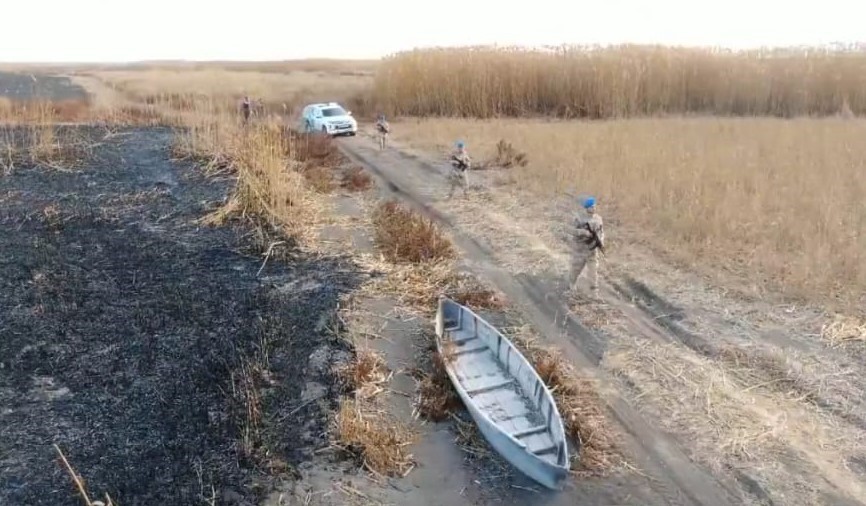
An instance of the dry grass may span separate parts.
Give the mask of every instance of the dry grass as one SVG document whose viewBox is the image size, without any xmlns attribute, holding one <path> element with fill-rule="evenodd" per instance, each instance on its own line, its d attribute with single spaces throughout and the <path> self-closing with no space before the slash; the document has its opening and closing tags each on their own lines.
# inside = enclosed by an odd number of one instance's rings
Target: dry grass
<svg viewBox="0 0 866 506">
<path fill-rule="evenodd" d="M 77 491 L 81 498 L 85 506 L 115 506 L 115 504 L 108 493 L 105 494 L 105 501 L 97 500 L 93 501 L 87 492 L 84 478 L 79 475 L 74 469 L 58 445 L 54 443 L 54 447 L 65 469 L 72 479 Z"/>
<path fill-rule="evenodd" d="M 264 368 L 262 362 L 249 359 L 244 359 L 237 370 L 232 372 L 231 379 L 231 398 L 233 406 L 232 416 L 237 425 L 240 438 L 240 451 L 243 458 L 254 459 L 259 457 L 259 450 L 262 443 L 261 436 L 263 409 L 262 411 L 261 385 Z"/>
<path fill-rule="evenodd" d="M 258 220 L 263 249 L 275 243 L 268 230 L 302 244 L 311 244 L 314 239 L 313 227 L 323 212 L 322 203 L 313 193 L 308 179 L 303 174 L 304 165 L 297 155 L 297 142 L 281 126 L 273 124 L 254 124 L 242 129 L 235 123 L 227 120 L 205 122 L 188 129 L 175 146 L 176 154 L 198 158 L 211 173 L 231 172 L 237 176 L 237 185 L 227 204 L 202 219 L 205 224 L 218 225 L 234 217 Z"/>
<path fill-rule="evenodd" d="M 527 328 L 522 328 L 516 335 L 512 336 L 512 341 L 518 346 L 551 391 L 563 420 L 567 434 L 574 441 L 579 442 L 579 459 L 572 471 L 579 476 L 591 476 L 604 475 L 624 463 L 621 450 L 616 443 L 617 435 L 606 415 L 605 404 L 598 392 L 598 386 L 594 380 L 579 376 L 573 367 L 556 348 L 540 346 L 535 338 L 527 333 Z"/>
<path fill-rule="evenodd" d="M 623 46 L 605 49 L 564 48 L 556 51 L 488 48 L 484 47 L 420 50 L 398 53 L 382 62 L 375 81 L 375 100 L 393 115 L 432 115 L 485 117 L 547 115 L 570 117 L 606 118 L 645 115 L 696 113 L 724 115 L 768 115 L 790 117 L 800 115 L 833 115 L 845 110 L 858 114 L 866 113 L 866 58 L 863 52 L 833 53 L 819 50 L 736 53 L 660 47 Z"/>
<path fill-rule="evenodd" d="M 456 253 L 452 244 L 442 233 L 437 225 L 431 220 L 425 218 L 395 201 L 391 200 L 380 204 L 373 214 L 372 219 L 375 232 L 375 243 L 387 260 L 394 262 L 423 263 L 442 261 L 454 258 Z"/>
<path fill-rule="evenodd" d="M 345 171 L 341 183 L 341 187 L 350 191 L 365 191 L 373 187 L 373 181 L 371 176 L 362 168 L 358 166 L 355 166 Z"/>
<path fill-rule="evenodd" d="M 67 100 L 51 101 L 39 100 L 13 101 L 4 97 L 0 97 L 0 122 L 5 123 L 17 124 L 55 122 L 78 122 L 92 119 L 91 110 L 91 104 L 86 100 Z"/>
<path fill-rule="evenodd" d="M 72 170 L 83 164 L 92 154 L 94 141 L 75 129 L 60 127 L 54 124 L 54 117 L 48 112 L 37 122 L 32 120 L 28 125 L 0 127 L 0 171 L 7 175 L 13 172 L 16 166 L 37 166 L 62 171 Z"/>
<path fill-rule="evenodd" d="M 445 119 L 402 122 L 394 135 L 417 147 L 432 150 L 446 149 L 456 137 L 466 139 L 476 157 L 495 157 L 497 144 L 502 138 L 519 140 L 518 150 L 526 152 L 531 162 L 527 167 L 510 169 L 518 187 L 530 191 L 533 199 L 548 198 L 564 190 L 597 194 L 604 217 L 619 220 L 611 232 L 620 238 L 629 230 L 658 250 L 691 265 L 708 265 L 739 276 L 752 290 L 780 289 L 793 296 L 842 302 L 857 307 L 866 286 L 866 211 L 861 199 L 866 192 L 864 172 L 866 121 L 831 119 L 818 120 L 734 119 L 697 118 L 693 119 L 656 119 L 598 122 L 576 122 L 519 120 L 471 121 Z"/>
<path fill-rule="evenodd" d="M 487 286 L 482 283 L 474 276 L 466 274 L 455 274 L 449 286 L 445 289 L 444 294 L 458 303 L 468 307 L 474 310 L 482 309 L 495 310 L 502 310 L 506 308 L 507 304 L 504 294 Z"/>
<path fill-rule="evenodd" d="M 693 458 L 718 471 L 745 469 L 768 489 L 774 500 L 781 497 L 798 498 L 791 504 L 814 504 L 827 483 L 861 500 L 865 493 L 854 474 L 844 464 L 847 458 L 862 453 L 863 438 L 860 431 L 811 406 L 802 404 L 802 395 L 778 396 L 775 386 L 766 380 L 785 373 L 754 371 L 764 365 L 779 369 L 781 364 L 771 358 L 755 361 L 736 353 L 726 360 L 716 361 L 696 355 L 677 346 L 647 342 L 620 343 L 605 357 L 605 367 L 624 378 L 636 392 L 635 400 L 667 429 L 690 442 L 689 449 Z M 825 370 L 821 371 L 830 380 L 841 372 Z M 812 388 L 817 391 L 823 387 L 815 384 Z M 748 364 L 736 362 L 744 357 Z"/>
<path fill-rule="evenodd" d="M 344 388 L 354 393 L 356 399 L 369 399 L 383 391 L 382 387 L 390 378 L 385 360 L 380 353 L 366 347 L 361 347 L 356 343 L 355 358 L 337 369 L 336 373 Z"/>
<path fill-rule="evenodd" d="M 821 330 L 821 336 L 832 346 L 837 347 L 846 345 L 852 343 L 859 343 L 866 342 L 866 320 L 840 315 L 835 315 L 833 320 L 823 326 Z"/>
<path fill-rule="evenodd" d="M 428 420 L 436 422 L 445 420 L 453 413 L 462 407 L 462 403 L 457 393 L 454 389 L 450 379 L 446 373 L 444 359 L 437 351 L 433 351 L 430 356 L 429 363 L 425 370 L 417 370 L 415 376 L 418 383 L 415 404 L 416 413 Z"/>
<path fill-rule="evenodd" d="M 339 445 L 346 451 L 358 458 L 361 464 L 374 472 L 388 476 L 402 476 L 408 473 L 414 466 L 412 455 L 406 450 L 412 442 L 412 434 L 410 430 L 393 420 L 383 412 L 376 410 L 364 401 L 350 398 L 342 398 L 335 422 L 336 424 L 335 433 L 339 440 Z"/>
<path fill-rule="evenodd" d="M 161 105 L 180 111 L 197 109 L 202 102 L 210 102 L 227 111 L 237 112 L 240 99 L 245 95 L 262 102 L 265 111 L 276 113 L 293 112 L 307 102 L 336 100 L 344 102 L 350 109 L 357 103 L 356 98 L 371 87 L 372 78 L 367 72 L 347 70 L 314 71 L 294 70 L 287 72 L 269 72 L 254 70 L 233 70 L 212 67 L 199 69 L 181 68 L 165 68 L 126 70 L 102 70 L 88 72 L 86 77 L 94 77 L 107 83 L 113 88 L 136 101 L 153 105 Z"/>
<path fill-rule="evenodd" d="M 528 155 L 524 152 L 518 151 L 512 144 L 504 139 L 501 139 L 496 145 L 496 152 L 490 164 L 496 167 L 504 168 L 519 167 L 526 167 L 529 162 Z"/>
</svg>

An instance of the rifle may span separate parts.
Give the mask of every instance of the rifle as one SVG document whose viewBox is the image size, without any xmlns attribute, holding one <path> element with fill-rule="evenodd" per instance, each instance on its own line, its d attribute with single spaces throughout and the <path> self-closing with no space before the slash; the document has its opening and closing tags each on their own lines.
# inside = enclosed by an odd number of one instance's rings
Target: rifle
<svg viewBox="0 0 866 506">
<path fill-rule="evenodd" d="M 601 240 L 595 230 L 593 230 L 589 223 L 585 223 L 581 226 L 591 233 L 591 239 L 592 249 L 598 248 L 604 255 L 605 253 L 605 248 Z"/>
</svg>

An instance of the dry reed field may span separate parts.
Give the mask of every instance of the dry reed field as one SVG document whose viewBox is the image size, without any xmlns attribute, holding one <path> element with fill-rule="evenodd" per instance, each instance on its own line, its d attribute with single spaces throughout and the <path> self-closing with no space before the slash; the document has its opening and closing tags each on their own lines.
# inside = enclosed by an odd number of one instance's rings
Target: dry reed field
<svg viewBox="0 0 866 506">
<path fill-rule="evenodd" d="M 810 120 L 682 118 L 678 119 L 639 119 L 597 122 L 522 120 L 471 121 L 448 119 L 403 121 L 396 130 L 396 138 L 418 147 L 433 150 L 447 150 L 456 138 L 465 139 L 477 160 L 494 159 L 497 144 L 502 138 L 514 143 L 514 148 L 528 155 L 528 166 L 508 169 L 517 186 L 539 196 L 570 191 L 597 194 L 605 215 L 615 217 L 623 227 L 650 241 L 654 247 L 686 262 L 699 260 L 751 279 L 756 284 L 812 299 L 840 298 L 856 305 L 866 286 L 866 209 L 861 202 L 866 190 L 866 150 L 861 140 L 866 133 L 864 120 L 821 119 Z"/>
<path fill-rule="evenodd" d="M 722 115 L 767 115 L 788 117 L 806 115 L 832 115 L 847 109 L 856 113 L 866 112 L 866 54 L 859 52 L 830 52 L 816 49 L 739 53 L 662 47 L 622 46 L 610 48 L 563 48 L 553 51 L 486 48 L 451 48 L 403 52 L 384 59 L 376 76 L 375 99 L 393 115 L 483 117 L 546 115 L 569 117 L 603 118 L 690 113 Z"/>
<path fill-rule="evenodd" d="M 156 68 L 129 70 L 102 70 L 83 73 L 84 77 L 96 78 L 133 100 L 150 104 L 166 103 L 177 109 L 189 109 L 195 107 L 194 102 L 223 105 L 236 111 L 242 97 L 247 94 L 254 100 L 260 100 L 263 105 L 274 112 L 283 113 L 283 103 L 289 113 L 308 102 L 328 100 L 352 101 L 363 95 L 372 84 L 372 76 L 367 73 L 351 70 L 335 71 L 294 70 L 286 72 L 251 70 L 231 70 L 224 68 L 195 68 L 191 69 Z"/>
</svg>

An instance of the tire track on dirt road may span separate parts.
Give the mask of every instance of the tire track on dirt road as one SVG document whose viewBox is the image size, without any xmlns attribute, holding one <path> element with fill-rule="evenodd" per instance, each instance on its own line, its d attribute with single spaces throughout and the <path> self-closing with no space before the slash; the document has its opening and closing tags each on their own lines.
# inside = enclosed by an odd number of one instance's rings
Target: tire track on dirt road
<svg viewBox="0 0 866 506">
<path fill-rule="evenodd" d="M 382 153 L 364 144 L 365 138 L 354 138 L 338 144 L 349 158 L 369 169 L 383 184 L 389 193 L 404 201 L 426 216 L 440 223 L 451 233 L 469 267 L 493 283 L 515 303 L 550 343 L 558 345 L 575 366 L 599 379 L 604 387 L 601 392 L 613 416 L 625 431 L 630 458 L 654 480 L 653 487 L 671 503 L 711 505 L 722 504 L 741 504 L 743 500 L 734 484 L 715 477 L 688 458 L 674 438 L 657 429 L 637 412 L 616 389 L 613 380 L 598 366 L 607 346 L 602 339 L 571 316 L 567 308 L 541 279 L 528 275 L 514 276 L 497 266 L 493 252 L 456 225 L 453 221 L 430 205 L 435 199 L 434 192 L 442 192 L 443 173 L 423 162 L 402 157 L 398 161 L 388 152 Z M 430 170 L 437 173 L 431 182 Z"/>
</svg>

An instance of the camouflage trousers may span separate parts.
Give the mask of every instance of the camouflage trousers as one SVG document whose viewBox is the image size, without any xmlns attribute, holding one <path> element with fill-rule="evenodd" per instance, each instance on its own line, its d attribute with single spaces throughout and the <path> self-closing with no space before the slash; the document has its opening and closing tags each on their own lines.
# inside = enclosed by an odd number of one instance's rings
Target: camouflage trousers
<svg viewBox="0 0 866 506">
<path fill-rule="evenodd" d="M 384 149 L 389 135 L 388 132 L 377 130 L 376 134 L 376 138 L 381 149 Z"/>
<path fill-rule="evenodd" d="M 598 292 L 598 277 L 599 255 L 597 249 L 591 250 L 583 248 L 574 252 L 572 258 L 570 277 L 570 287 L 572 291 L 577 291 L 577 283 L 580 276 L 585 271 L 589 279 L 591 291 Z"/>
<path fill-rule="evenodd" d="M 450 188 L 448 196 L 450 199 L 452 196 L 457 187 L 462 187 L 464 195 L 467 193 L 468 185 L 468 170 L 461 170 L 453 168 L 449 174 L 448 179 Z"/>
</svg>

